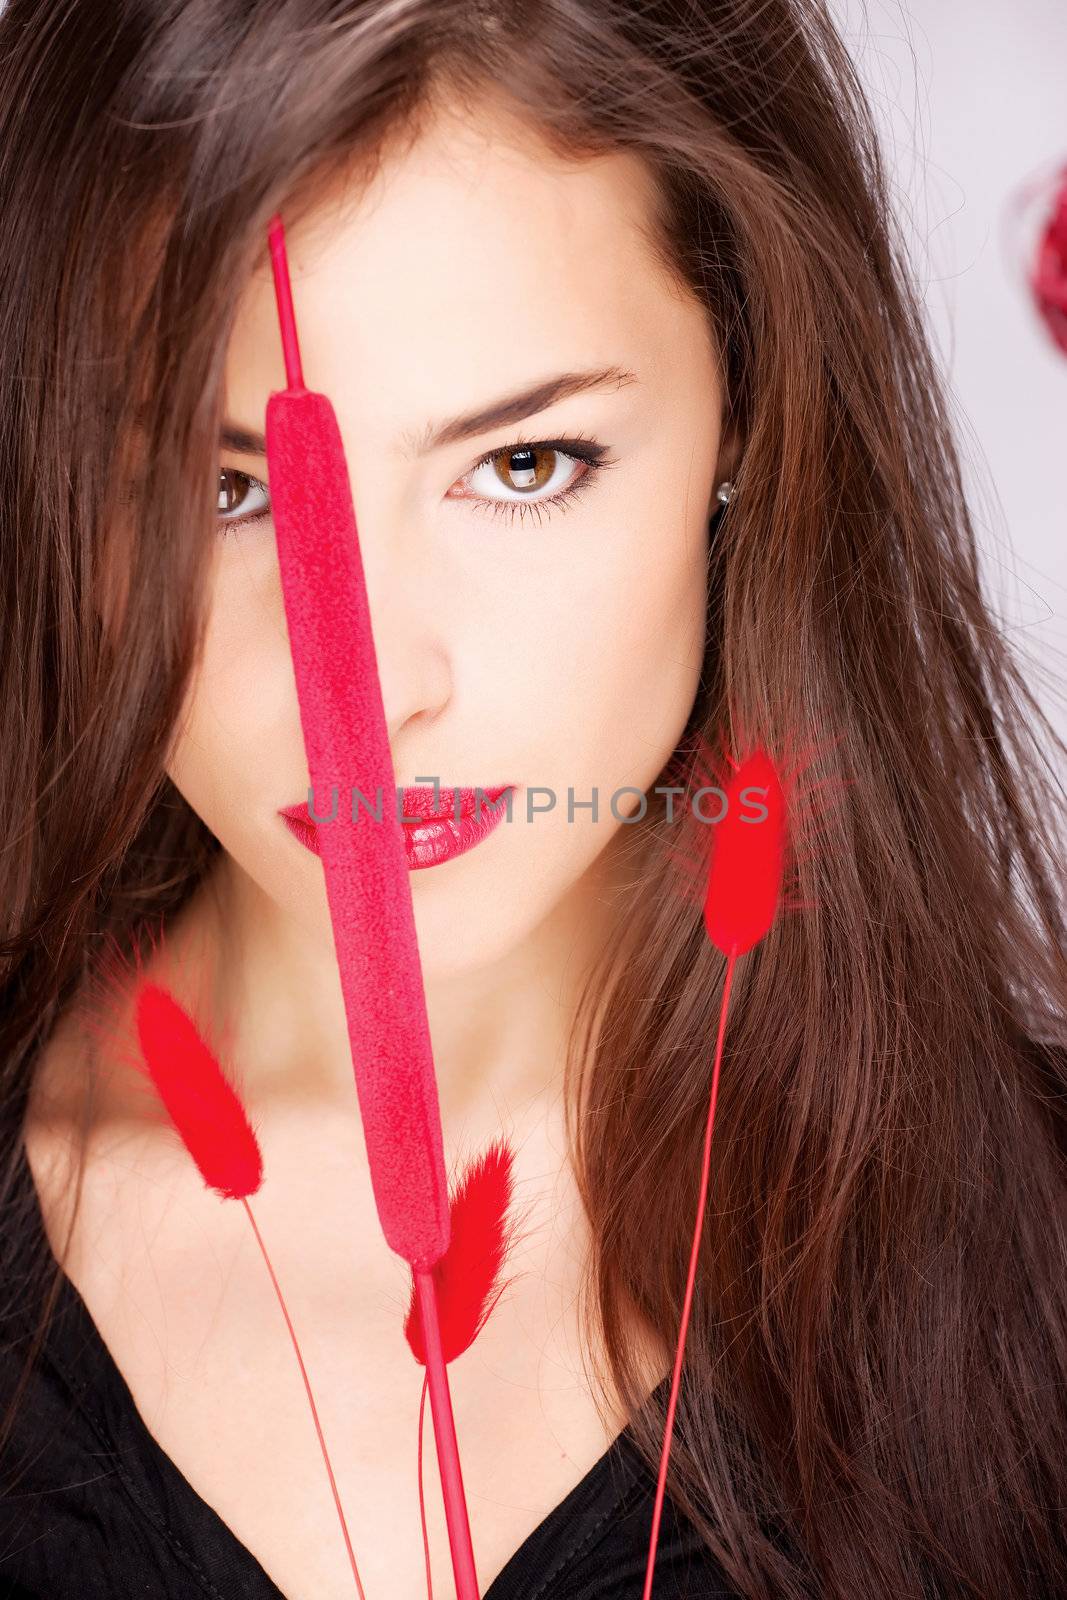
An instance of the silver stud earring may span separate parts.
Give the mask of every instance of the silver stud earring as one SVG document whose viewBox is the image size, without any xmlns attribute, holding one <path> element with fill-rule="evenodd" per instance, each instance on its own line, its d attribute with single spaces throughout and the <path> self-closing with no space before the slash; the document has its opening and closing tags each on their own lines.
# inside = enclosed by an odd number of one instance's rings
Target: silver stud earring
<svg viewBox="0 0 1067 1600">
<path fill-rule="evenodd" d="M 730 504 L 735 492 L 735 487 L 733 483 L 729 481 L 725 481 L 718 486 L 716 493 L 716 499 L 724 506 Z"/>
</svg>

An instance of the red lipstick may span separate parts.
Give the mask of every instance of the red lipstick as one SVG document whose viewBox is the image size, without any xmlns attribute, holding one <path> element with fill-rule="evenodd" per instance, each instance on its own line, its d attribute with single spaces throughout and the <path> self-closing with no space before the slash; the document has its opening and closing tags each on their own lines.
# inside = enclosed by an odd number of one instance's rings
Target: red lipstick
<svg viewBox="0 0 1067 1600">
<path fill-rule="evenodd" d="M 465 853 L 489 835 L 508 813 L 508 802 L 502 799 L 515 785 L 481 788 L 439 788 L 436 792 L 433 786 L 408 786 L 397 791 L 402 799 L 402 825 L 409 869 L 419 869 L 439 864 Z M 320 854 L 317 830 L 322 827 L 351 825 L 350 816 L 342 816 L 340 809 L 333 820 L 313 821 L 306 803 L 281 809 L 279 814 L 295 837 L 313 853 Z M 359 819 L 362 826 L 376 826 L 373 814 L 369 811 Z"/>
</svg>

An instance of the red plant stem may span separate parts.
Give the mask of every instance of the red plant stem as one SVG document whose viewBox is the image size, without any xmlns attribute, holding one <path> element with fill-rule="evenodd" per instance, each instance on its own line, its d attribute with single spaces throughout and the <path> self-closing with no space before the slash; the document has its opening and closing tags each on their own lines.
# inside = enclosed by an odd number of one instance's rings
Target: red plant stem
<svg viewBox="0 0 1067 1600">
<path fill-rule="evenodd" d="M 442 1343 L 433 1270 L 412 1267 L 417 1292 L 426 1356 L 426 1368 L 451 1554 L 456 1585 L 456 1600 L 480 1600 L 447 1374 Z"/>
<path fill-rule="evenodd" d="M 300 1369 L 328 1476 L 349 1559 L 360 1600 L 366 1600 L 348 1530 L 313 1395 L 295 1331 L 263 1240 L 246 1196 L 241 1198 L 265 1262 L 287 1325 Z"/>
<path fill-rule="evenodd" d="M 432 1581 L 432 1573 L 426 1516 L 423 1474 L 423 1439 L 425 1406 L 428 1384 L 428 1376 L 425 1372 L 421 1392 L 418 1427 L 418 1481 L 420 1516 L 425 1562 L 428 1600 L 433 1600 Z"/>
<path fill-rule="evenodd" d="M 285 246 L 284 227 L 280 215 L 275 215 L 271 222 L 268 234 L 288 389 L 297 391 L 304 390 L 302 368 Z"/>
<path fill-rule="evenodd" d="M 693 1293 L 709 1183 L 710 1155 L 719 1078 L 729 1000 L 736 955 L 732 952 L 727 960 L 704 1146 L 701 1182 L 689 1269 L 658 1478 L 643 1599 L 651 1600 L 655 1560 L 682 1364 Z"/>
</svg>

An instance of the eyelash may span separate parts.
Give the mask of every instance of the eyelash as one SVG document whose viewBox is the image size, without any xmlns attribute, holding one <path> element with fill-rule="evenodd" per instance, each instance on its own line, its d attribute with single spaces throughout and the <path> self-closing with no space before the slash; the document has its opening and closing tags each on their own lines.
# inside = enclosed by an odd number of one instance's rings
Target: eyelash
<svg viewBox="0 0 1067 1600">
<path fill-rule="evenodd" d="M 483 466 L 499 457 L 527 450 L 551 450 L 582 463 L 586 469 L 579 477 L 554 494 L 539 500 L 493 500 L 486 497 L 465 495 L 452 497 L 469 501 L 483 512 L 487 505 L 492 515 L 508 517 L 509 522 L 528 513 L 537 512 L 539 524 L 545 508 L 567 509 L 567 503 L 581 495 L 597 472 L 616 464 L 617 458 L 609 457 L 607 447 L 584 433 L 566 439 L 538 440 L 521 437 L 504 446 L 491 449 L 472 465 L 458 482 L 464 482 Z M 242 517 L 218 516 L 223 528 L 262 521 L 272 515 L 269 507 L 260 512 Z M 222 468 L 219 472 L 228 471 L 269 495 L 268 486 L 261 480 L 236 468 Z"/>
</svg>

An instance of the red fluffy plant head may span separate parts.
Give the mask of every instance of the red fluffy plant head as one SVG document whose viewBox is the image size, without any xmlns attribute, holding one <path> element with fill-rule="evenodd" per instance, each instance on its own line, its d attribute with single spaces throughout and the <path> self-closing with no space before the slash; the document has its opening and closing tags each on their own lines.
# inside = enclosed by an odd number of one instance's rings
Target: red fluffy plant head
<svg viewBox="0 0 1067 1600">
<path fill-rule="evenodd" d="M 144 1063 L 175 1128 L 195 1162 L 206 1184 L 225 1198 L 242 1199 L 256 1192 L 262 1182 L 263 1166 L 259 1144 L 240 1099 L 189 1014 L 163 986 L 146 980 L 139 985 L 135 999 L 136 1028 Z"/>
<path fill-rule="evenodd" d="M 716 827 L 704 903 L 704 923 L 710 940 L 727 956 L 745 954 L 767 934 L 774 920 L 782 893 L 786 842 L 786 806 L 784 788 L 774 763 L 764 750 L 758 749 L 742 761 L 725 785 L 725 813 Z"/>
<path fill-rule="evenodd" d="M 803 904 L 794 893 L 793 873 L 810 848 L 815 827 L 823 823 L 822 805 L 831 791 L 846 787 L 835 775 L 802 785 L 801 780 L 816 760 L 813 749 L 801 752 L 792 747 L 779 759 L 772 757 L 763 743 L 747 739 L 739 741 L 746 754 L 735 759 L 722 739 L 716 752 L 698 735 L 693 746 L 677 755 L 671 767 L 671 778 L 687 795 L 680 842 L 668 847 L 678 870 L 677 886 L 682 899 L 701 906 L 705 929 L 711 942 L 727 957 L 745 954 L 765 937 L 781 910 L 798 910 Z"/>
<path fill-rule="evenodd" d="M 1059 175 L 1058 187 L 1053 197 L 1051 212 L 1039 238 L 1031 279 L 1031 287 L 1038 310 L 1059 349 L 1067 354 L 1067 167 Z"/>
<path fill-rule="evenodd" d="M 450 1244 L 433 1269 L 445 1362 L 452 1362 L 470 1346 L 481 1331 L 507 1284 L 498 1281 L 513 1237 L 508 1217 L 512 1196 L 513 1152 L 503 1135 L 468 1165 L 450 1200 Z M 403 1330 L 416 1361 L 425 1366 L 426 1356 L 416 1290 L 414 1284 Z"/>
<path fill-rule="evenodd" d="M 171 944 L 162 914 L 144 919 L 136 926 L 134 939 L 121 944 L 112 931 L 105 933 L 74 1004 L 79 1025 L 105 1072 L 131 1074 L 122 1088 L 145 1100 L 144 1117 L 165 1126 L 173 1126 L 146 1065 L 137 1027 L 137 997 L 144 984 L 150 980 L 173 996 L 182 994 L 184 1009 L 193 1016 L 212 1007 L 214 966 L 196 944 L 185 948 Z M 216 1057 L 225 1061 L 232 1053 L 230 1019 L 211 1033 L 211 1048 Z"/>
</svg>

